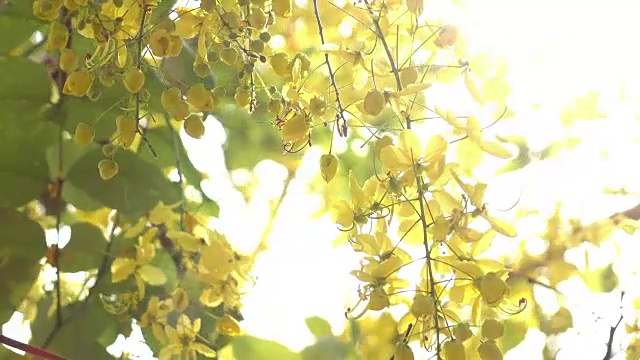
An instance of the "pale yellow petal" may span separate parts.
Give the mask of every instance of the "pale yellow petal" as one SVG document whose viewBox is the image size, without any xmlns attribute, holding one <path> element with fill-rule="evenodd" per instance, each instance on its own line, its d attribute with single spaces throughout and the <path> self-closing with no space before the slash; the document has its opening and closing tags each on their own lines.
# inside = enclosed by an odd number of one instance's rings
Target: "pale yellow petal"
<svg viewBox="0 0 640 360">
<path fill-rule="evenodd" d="M 359 184 L 357 179 L 353 171 L 350 171 L 350 189 L 352 196 L 352 200 L 355 208 L 359 208 L 364 206 L 365 199 L 363 191 Z"/>
<path fill-rule="evenodd" d="M 194 343 L 190 345 L 192 349 L 206 357 L 212 358 L 216 356 L 216 352 L 212 349 L 205 345 L 201 343 Z"/>
<path fill-rule="evenodd" d="M 218 321 L 217 325 L 217 329 L 219 333 L 224 335 L 233 336 L 239 335 L 241 330 L 240 325 L 237 320 L 230 315 L 226 313 L 223 318 Z"/>
<path fill-rule="evenodd" d="M 338 158 L 332 154 L 323 154 L 320 159 L 320 171 L 323 178 L 326 183 L 329 183 L 334 177 L 337 171 L 339 162 Z"/>
<path fill-rule="evenodd" d="M 439 135 L 437 135 L 430 138 L 426 145 L 423 156 L 423 162 L 430 162 L 442 156 L 447 150 L 449 145 L 446 139 Z"/>
<path fill-rule="evenodd" d="M 412 163 L 403 153 L 400 148 L 390 145 L 381 149 L 380 154 L 380 159 L 382 163 L 388 170 L 393 171 L 402 171 L 410 167 Z"/>
<path fill-rule="evenodd" d="M 501 219 L 492 217 L 488 215 L 483 215 L 484 218 L 490 223 L 492 228 L 498 232 L 508 237 L 517 237 L 517 231 L 515 227 L 511 224 Z"/>
<path fill-rule="evenodd" d="M 137 273 L 143 278 L 146 283 L 153 285 L 161 285 L 165 283 L 167 279 L 165 274 L 158 268 L 151 265 L 144 265 L 137 270 Z"/>
<path fill-rule="evenodd" d="M 501 144 L 496 142 L 482 141 L 479 145 L 482 150 L 490 154 L 503 159 L 510 159 L 513 155 L 508 149 Z"/>
<path fill-rule="evenodd" d="M 398 137 L 399 147 L 406 157 L 409 159 L 417 160 L 421 155 L 421 151 L 420 140 L 417 135 L 412 129 L 407 129 L 402 131 Z"/>
<path fill-rule="evenodd" d="M 124 280 L 128 278 L 135 270 L 137 265 L 135 260 L 130 258 L 117 258 L 111 263 L 112 282 L 116 283 Z"/>
</svg>

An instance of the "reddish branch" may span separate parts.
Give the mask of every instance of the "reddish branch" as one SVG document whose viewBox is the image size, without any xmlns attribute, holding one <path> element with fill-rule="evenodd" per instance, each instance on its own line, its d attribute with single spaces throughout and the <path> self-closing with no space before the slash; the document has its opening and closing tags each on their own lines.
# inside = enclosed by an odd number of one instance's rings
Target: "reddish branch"
<svg viewBox="0 0 640 360">
<path fill-rule="evenodd" d="M 41 348 L 32 346 L 13 339 L 7 337 L 3 335 L 0 335 L 0 343 L 1 343 L 19 350 L 21 350 L 33 356 L 37 357 L 41 359 L 62 360 L 68 360 L 67 358 L 54 354 L 48 351 Z"/>
</svg>

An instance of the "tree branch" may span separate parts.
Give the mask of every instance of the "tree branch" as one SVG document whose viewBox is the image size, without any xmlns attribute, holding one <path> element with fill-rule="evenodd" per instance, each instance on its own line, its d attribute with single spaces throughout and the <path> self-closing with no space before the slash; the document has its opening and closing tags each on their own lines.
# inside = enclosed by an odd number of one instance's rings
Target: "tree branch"
<svg viewBox="0 0 640 360">
<path fill-rule="evenodd" d="M 23 351 L 28 354 L 35 356 L 42 359 L 59 360 L 68 360 L 67 358 L 54 354 L 48 351 L 41 348 L 35 347 L 7 337 L 3 335 L 0 335 L 0 343 L 1 343 L 19 350 Z"/>
<path fill-rule="evenodd" d="M 608 360 L 612 359 L 613 355 L 613 350 L 612 350 L 615 333 L 621 322 L 623 318 L 623 315 L 621 314 L 617 322 L 614 326 L 611 326 L 609 332 L 609 336 L 607 344 L 607 350 L 603 358 L 603 360 Z M 622 291 L 620 297 L 621 302 L 623 298 L 625 293 Z"/>
</svg>

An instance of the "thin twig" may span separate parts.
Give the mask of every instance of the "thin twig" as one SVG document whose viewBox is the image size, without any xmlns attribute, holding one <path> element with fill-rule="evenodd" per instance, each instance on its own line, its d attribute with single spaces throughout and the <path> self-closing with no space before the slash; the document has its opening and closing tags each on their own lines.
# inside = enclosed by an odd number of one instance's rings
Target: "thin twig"
<svg viewBox="0 0 640 360">
<path fill-rule="evenodd" d="M 607 350 L 603 358 L 603 360 L 608 360 L 612 359 L 613 355 L 613 342 L 615 334 L 616 331 L 620 324 L 623 319 L 623 315 L 621 314 L 615 325 L 610 327 L 609 334 L 609 336 L 607 344 Z M 620 297 L 620 298 L 621 303 L 626 292 L 622 291 Z"/>
<path fill-rule="evenodd" d="M 119 227 L 120 223 L 120 214 L 116 212 L 115 217 L 109 237 L 108 242 L 105 249 L 105 253 L 102 260 L 101 264 L 96 275 L 95 282 L 89 291 L 88 296 L 84 299 L 83 308 L 87 304 L 91 297 L 95 294 L 97 286 L 102 279 L 105 274 L 110 270 L 110 263 L 112 258 L 111 253 L 115 237 L 115 230 Z"/>
<path fill-rule="evenodd" d="M 425 206 L 430 211 L 428 208 L 428 204 L 425 204 L 423 185 L 422 178 L 418 175 L 416 178 L 416 183 L 418 190 L 418 196 L 420 211 L 420 221 L 422 222 L 423 232 L 423 242 L 426 254 L 425 261 L 427 269 L 430 286 L 430 291 L 437 305 L 439 303 L 437 293 L 435 287 L 435 281 L 433 271 L 431 264 L 431 256 L 428 241 L 428 235 L 427 230 L 429 226 L 426 220 L 426 215 Z M 440 359 L 441 348 L 440 341 L 440 328 L 437 313 L 434 319 L 436 334 L 436 353 L 437 359 Z"/>
<path fill-rule="evenodd" d="M 346 136 L 346 128 L 347 130 L 346 120 L 344 116 L 344 109 L 341 102 L 340 95 L 338 87 L 336 83 L 335 76 L 330 62 L 329 55 L 325 52 L 325 62 L 327 66 L 329 73 L 330 79 L 336 95 L 336 101 L 338 109 L 337 118 L 342 119 L 342 131 L 339 124 L 335 123 L 338 128 L 338 133 L 342 135 L 342 136 Z M 314 10 L 322 45 L 326 44 L 325 43 L 324 30 L 321 20 L 318 4 L 318 0 L 314 0 Z M 328 152 L 331 153 L 331 148 Z M 333 131 L 332 134 L 333 137 Z"/>
<path fill-rule="evenodd" d="M 56 180 L 55 179 L 56 187 L 55 199 L 56 207 L 56 230 L 57 238 L 54 250 L 54 262 L 56 270 L 55 286 L 56 296 L 56 322 L 54 328 L 54 332 L 58 330 L 62 325 L 63 321 L 62 312 L 61 293 L 60 246 L 59 248 L 60 236 L 60 231 L 62 224 L 62 215 L 64 208 L 62 196 L 64 181 L 64 166 L 63 162 L 64 158 L 63 145 L 64 143 L 65 117 L 63 116 L 60 121 L 60 128 L 58 132 L 58 149 L 57 156 L 58 166 Z M 58 107 L 62 107 L 64 85 L 67 78 L 66 72 L 62 71 L 58 65 L 57 86 L 60 99 L 56 105 Z M 72 35 L 73 31 L 71 22 L 71 18 L 66 18 L 64 24 L 69 34 L 65 47 L 70 50 L 72 43 Z M 67 10 L 63 8 L 60 12 L 60 17 L 63 18 L 67 17 Z"/>
<path fill-rule="evenodd" d="M 146 15 L 147 17 L 148 10 L 147 6 L 141 4 L 142 8 L 142 13 L 140 25 L 136 39 L 137 52 L 136 55 L 136 68 L 141 71 L 142 59 L 142 48 L 143 38 L 145 34 L 144 29 Z M 152 155 L 157 159 L 158 155 L 151 143 L 144 132 L 140 128 L 138 124 L 141 119 L 140 116 L 140 105 L 141 101 L 140 96 L 140 90 L 135 95 L 135 113 L 136 129 L 138 133 L 141 137 L 143 141 L 148 148 Z"/>
<path fill-rule="evenodd" d="M 396 62 L 389 46 L 384 35 L 379 21 L 379 17 L 375 14 L 371 8 L 368 0 L 364 0 L 365 5 L 366 4 L 375 27 L 377 37 L 379 38 L 382 44 L 390 64 L 391 70 L 393 74 L 396 81 L 396 86 L 398 91 L 402 91 L 403 87 L 401 81 L 399 71 L 397 67 Z M 407 114 L 406 119 L 407 129 L 411 129 L 411 119 Z"/>
<path fill-rule="evenodd" d="M 481 132 L 493 126 L 504 117 L 508 109 L 509 108 L 505 106 L 504 110 L 503 111 L 500 116 L 499 116 L 491 123 L 480 130 Z M 468 134 L 466 135 L 461 137 L 457 139 L 450 141 L 449 144 L 452 144 L 466 139 L 470 136 Z"/>
<path fill-rule="evenodd" d="M 289 172 L 283 186 L 283 189 L 272 211 L 267 224 L 261 235 L 261 239 L 258 245 L 251 256 L 251 259 L 254 260 L 258 253 L 263 250 L 266 246 L 267 241 L 268 237 L 272 230 L 280 208 L 287 194 L 290 185 L 294 177 L 294 173 Z"/>
</svg>

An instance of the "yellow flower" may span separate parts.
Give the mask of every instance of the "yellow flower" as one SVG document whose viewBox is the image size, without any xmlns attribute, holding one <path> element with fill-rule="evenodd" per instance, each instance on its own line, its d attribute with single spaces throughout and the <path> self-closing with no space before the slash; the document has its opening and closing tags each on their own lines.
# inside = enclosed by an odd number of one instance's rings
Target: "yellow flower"
<svg viewBox="0 0 640 360">
<path fill-rule="evenodd" d="M 152 228 L 139 238 L 139 243 L 136 247 L 136 258 L 119 257 L 114 260 L 111 265 L 112 281 L 115 283 L 125 280 L 133 274 L 139 293 L 140 297 L 144 297 L 145 291 L 145 283 L 152 285 L 161 285 L 165 283 L 167 279 L 165 274 L 158 268 L 148 264 L 155 256 L 155 248 L 152 241 L 158 228 Z"/>
<path fill-rule="evenodd" d="M 448 142 L 442 136 L 437 135 L 429 139 L 423 151 L 421 149 L 421 141 L 413 130 L 407 129 L 400 133 L 398 140 L 398 146 L 392 145 L 383 146 L 380 150 L 380 159 L 387 169 L 393 172 L 399 172 L 403 173 L 415 170 L 420 170 L 431 163 L 437 163 L 440 158 L 445 154 L 448 147 Z"/>
<path fill-rule="evenodd" d="M 177 15 L 177 19 L 175 23 L 175 29 L 172 34 L 186 39 L 193 38 L 198 34 L 206 15 L 203 11 L 186 8 L 179 7 L 175 9 Z"/>
<path fill-rule="evenodd" d="M 367 255 L 384 257 L 383 256 L 394 250 L 394 246 L 389 237 L 384 232 L 378 231 L 374 235 L 368 234 L 359 234 L 354 236 L 352 241 L 351 241 L 354 251 L 367 253 Z"/>
<path fill-rule="evenodd" d="M 166 205 L 162 202 L 159 202 L 151 211 L 148 216 L 150 224 L 156 225 L 165 224 L 169 224 L 173 221 L 177 220 L 179 217 L 177 214 L 173 213 L 173 209 L 179 205 L 178 203 L 171 205 Z"/>
<path fill-rule="evenodd" d="M 59 10 L 62 5 L 62 0 L 53 0 L 49 1 L 43 0 L 37 0 L 33 2 L 33 14 L 38 18 L 44 21 L 52 21 L 59 16 Z"/>
<path fill-rule="evenodd" d="M 171 300 L 174 305 L 175 309 L 179 312 L 184 312 L 188 306 L 189 302 L 188 294 L 187 294 L 185 290 L 179 287 L 173 291 Z"/>
<path fill-rule="evenodd" d="M 167 360 L 175 357 L 182 358 L 195 358 L 197 353 L 212 358 L 216 355 L 215 351 L 206 345 L 195 341 L 201 327 L 201 320 L 198 318 L 192 322 L 184 313 L 178 320 L 176 328 L 169 326 L 164 327 L 169 341 L 169 345 L 165 346 L 160 352 L 158 356 L 160 360 Z"/>
<path fill-rule="evenodd" d="M 217 325 L 217 329 L 218 333 L 225 335 L 232 336 L 239 335 L 241 330 L 238 322 L 235 318 L 228 314 L 225 314 L 223 318 L 218 321 Z"/>
<path fill-rule="evenodd" d="M 225 279 L 228 275 L 238 269 L 239 259 L 234 252 L 224 236 L 216 232 L 210 231 L 209 234 L 208 245 L 202 248 L 202 255 L 200 263 L 205 274 L 212 279 L 221 280 Z"/>
<path fill-rule="evenodd" d="M 229 276 L 225 281 L 221 281 L 210 283 L 209 287 L 203 290 L 199 299 L 202 304 L 209 307 L 216 307 L 223 303 L 226 309 L 230 309 L 237 308 L 240 304 L 240 291 L 238 286 L 239 284 L 234 276 Z"/>
<path fill-rule="evenodd" d="M 361 281 L 366 283 L 359 292 L 361 298 L 351 311 L 355 310 L 362 301 L 368 300 L 368 303 L 360 313 L 352 318 L 357 319 L 361 317 L 369 310 L 381 310 L 389 306 L 389 294 L 395 293 L 397 289 L 406 288 L 409 284 L 407 280 L 397 278 L 397 272 L 403 265 L 408 264 L 411 260 L 410 255 L 403 250 L 396 248 L 393 252 L 389 251 L 380 256 L 369 256 L 364 258 L 361 262 L 361 269 L 350 272 L 351 274 Z"/>
<path fill-rule="evenodd" d="M 150 48 L 155 56 L 161 57 L 172 56 L 177 56 L 180 52 L 182 48 L 182 41 L 179 36 L 173 35 L 170 34 L 169 30 L 163 28 L 159 28 L 151 33 L 149 43 Z"/>
<path fill-rule="evenodd" d="M 82 97 L 86 95 L 90 88 L 93 82 L 93 77 L 88 71 L 83 69 L 83 70 L 74 71 L 68 76 L 65 82 L 63 89 L 63 93 L 66 95 L 73 95 L 78 97 Z"/>
<path fill-rule="evenodd" d="M 354 174 L 350 171 L 350 187 L 352 198 L 352 204 L 344 200 L 339 201 L 334 205 L 333 210 L 334 221 L 344 229 L 350 229 L 356 224 L 362 225 L 367 223 L 369 214 L 377 209 L 371 209 L 379 184 L 375 177 L 370 178 L 364 183 L 364 187 L 360 187 Z"/>
<path fill-rule="evenodd" d="M 142 328 L 151 327 L 153 333 L 157 340 L 163 342 L 165 338 L 163 328 L 166 324 L 167 316 L 173 308 L 171 299 L 160 301 L 157 296 L 152 296 L 147 305 L 147 309 L 141 318 L 140 325 Z"/>
</svg>

